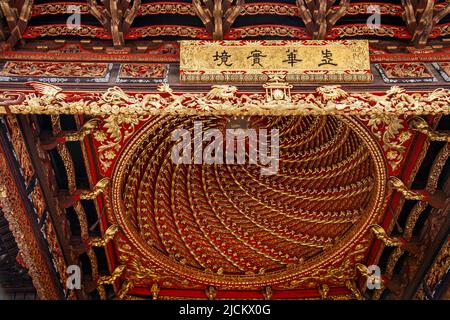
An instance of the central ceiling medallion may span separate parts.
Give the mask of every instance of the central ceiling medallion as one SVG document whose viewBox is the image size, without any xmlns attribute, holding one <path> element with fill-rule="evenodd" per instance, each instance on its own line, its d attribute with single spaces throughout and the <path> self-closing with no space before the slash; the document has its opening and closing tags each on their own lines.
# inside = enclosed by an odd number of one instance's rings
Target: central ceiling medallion
<svg viewBox="0 0 450 320">
<path fill-rule="evenodd" d="M 166 117 L 153 117 L 138 131 L 125 147 L 114 170 L 110 203 L 113 213 L 112 219 L 123 230 L 121 263 L 130 265 L 130 269 L 147 268 L 149 277 L 172 277 L 198 285 L 212 285 L 230 288 L 246 288 L 287 283 L 332 264 L 349 254 L 367 235 L 368 226 L 378 220 L 384 204 L 386 177 L 386 168 L 379 146 L 359 121 L 350 117 L 317 116 L 277 117 L 250 117 L 243 119 L 220 117 Z M 279 165 L 277 174 L 261 175 L 260 164 L 174 164 L 171 158 L 171 150 L 176 142 L 171 137 L 173 131 L 182 128 L 192 132 L 196 121 L 201 121 L 204 129 L 218 129 L 222 132 L 228 128 L 279 129 Z M 134 256 L 124 253 L 133 252 Z"/>
</svg>

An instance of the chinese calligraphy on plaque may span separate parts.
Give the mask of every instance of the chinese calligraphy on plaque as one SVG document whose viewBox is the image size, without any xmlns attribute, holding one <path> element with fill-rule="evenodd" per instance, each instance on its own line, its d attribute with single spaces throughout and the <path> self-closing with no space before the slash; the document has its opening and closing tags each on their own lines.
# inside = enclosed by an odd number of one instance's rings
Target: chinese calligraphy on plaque
<svg viewBox="0 0 450 320">
<path fill-rule="evenodd" d="M 180 70 L 181 81 L 188 82 L 220 82 L 224 81 L 239 82 L 264 82 L 267 78 L 266 73 L 279 73 L 286 74 L 290 82 L 371 82 L 373 78 L 370 69 L 368 42 L 364 40 L 326 41 L 321 40 L 300 41 L 181 41 Z"/>
</svg>

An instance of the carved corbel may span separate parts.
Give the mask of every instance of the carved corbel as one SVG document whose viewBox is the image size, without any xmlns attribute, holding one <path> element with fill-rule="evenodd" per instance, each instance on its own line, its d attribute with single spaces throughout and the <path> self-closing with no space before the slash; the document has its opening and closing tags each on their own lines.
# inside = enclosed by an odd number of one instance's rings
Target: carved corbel
<svg viewBox="0 0 450 320">
<path fill-rule="evenodd" d="M 107 285 L 107 284 L 111 285 L 121 276 L 124 271 L 126 267 L 125 265 L 121 265 L 117 267 L 116 267 L 113 272 L 110 276 L 103 276 L 99 277 L 98 282 L 97 280 L 97 285 Z"/>
<path fill-rule="evenodd" d="M 133 281 L 129 280 L 125 280 L 120 290 L 117 294 L 117 299 L 121 300 L 125 299 L 127 294 L 128 294 L 129 290 L 131 290 L 132 289 L 134 285 Z"/>
<path fill-rule="evenodd" d="M 97 127 L 102 123 L 102 120 L 94 118 L 90 120 L 83 124 L 83 125 L 79 130 L 75 132 L 67 133 L 61 132 L 61 134 L 56 136 L 50 137 L 42 137 L 40 144 L 41 149 L 46 150 L 50 150 L 54 148 L 59 144 L 67 142 L 81 141 L 88 135 L 94 132 Z"/>
<path fill-rule="evenodd" d="M 152 288 L 151 286 L 152 298 L 153 300 L 157 300 L 158 298 L 159 293 L 160 289 L 158 284 L 157 283 L 153 283 Z"/>
<path fill-rule="evenodd" d="M 244 0 L 192 0 L 193 8 L 196 14 L 201 20 L 209 33 L 213 34 L 213 40 L 223 40 L 225 34 L 229 32 L 231 26 L 244 8 Z"/>
<path fill-rule="evenodd" d="M 217 293 L 217 289 L 213 286 L 208 286 L 205 290 L 206 295 L 209 301 L 210 300 L 214 300 L 216 297 Z"/>
<path fill-rule="evenodd" d="M 396 191 L 400 193 L 404 196 L 406 200 L 413 200 L 424 201 L 425 197 L 422 193 L 408 189 L 406 185 L 403 182 L 403 181 L 396 177 L 393 176 L 389 178 L 388 183 L 389 186 Z"/>
<path fill-rule="evenodd" d="M 19 40 L 21 40 L 32 14 L 32 10 L 33 0 L 25 0 L 20 3 L 16 1 L 6 0 L 2 0 L 0 3 L 0 8 L 3 15 L 6 19 L 9 30 L 9 35 L 6 40 L 7 41 L 2 43 L 1 48 L 3 50 L 11 50 L 16 45 Z"/>
<path fill-rule="evenodd" d="M 402 17 L 406 24 L 408 30 L 412 36 L 412 43 L 417 47 L 423 47 L 427 44 L 428 38 L 433 27 L 441 20 L 450 13 L 450 2 L 443 5 L 438 3 L 433 0 L 425 0 L 421 1 L 417 0 L 402 0 L 402 4 L 405 10 L 404 11 Z"/>
<path fill-rule="evenodd" d="M 114 46 L 120 47 L 125 45 L 124 36 L 128 31 L 131 25 L 138 13 L 141 4 L 141 0 L 103 0 L 103 6 L 98 5 L 97 0 L 87 0 L 88 2 L 90 13 L 96 17 L 98 21 L 102 24 L 104 28 L 110 32 L 112 37 Z"/>
<path fill-rule="evenodd" d="M 385 246 L 394 247 L 399 247 L 413 254 L 418 254 L 421 248 L 420 243 L 416 242 L 409 242 L 405 239 L 401 237 L 392 237 L 388 236 L 385 230 L 380 225 L 374 224 L 370 226 L 370 230 L 373 232 L 377 239 L 383 242 Z"/>
<path fill-rule="evenodd" d="M 318 290 L 320 294 L 322 300 L 327 300 L 328 298 L 329 290 L 329 286 L 325 284 L 321 284 L 320 286 L 319 284 Z"/>
<path fill-rule="evenodd" d="M 445 208 L 450 198 L 442 191 L 438 191 L 431 193 L 425 190 L 412 190 L 408 189 L 404 183 L 398 178 L 393 176 L 388 179 L 388 185 L 395 190 L 399 192 L 404 196 L 406 200 L 415 200 L 428 202 L 433 208 L 441 209 Z"/>
<path fill-rule="evenodd" d="M 106 298 L 106 293 L 104 287 L 104 285 L 113 285 L 116 280 L 121 276 L 124 271 L 126 267 L 125 265 L 121 265 L 117 267 L 116 267 L 112 274 L 109 276 L 102 276 L 98 278 L 97 283 L 97 289 L 101 298 L 101 299 L 105 300 L 107 297 Z"/>
<path fill-rule="evenodd" d="M 118 226 L 113 224 L 106 230 L 104 235 L 103 238 L 99 238 L 91 240 L 91 246 L 96 247 L 104 247 L 113 239 L 115 235 L 118 231 L 119 230 Z"/>
<path fill-rule="evenodd" d="M 79 199 L 82 200 L 92 200 L 94 199 L 106 190 L 107 186 L 109 185 L 110 179 L 106 177 L 98 181 L 94 187 L 92 191 L 87 191 L 83 192 L 79 195 Z"/>
<path fill-rule="evenodd" d="M 271 286 L 266 286 L 265 288 L 264 286 L 263 292 L 264 300 L 270 300 L 272 299 L 273 291 Z"/>
<path fill-rule="evenodd" d="M 404 247 L 406 241 L 401 239 L 397 237 L 389 237 L 384 229 L 380 226 L 376 224 L 370 225 L 370 229 L 374 234 L 377 239 L 383 242 L 385 246 L 394 247 Z"/>
<path fill-rule="evenodd" d="M 333 6 L 336 1 L 330 0 L 325 1 L 303 0 L 297 0 L 297 5 L 300 18 L 303 20 L 307 31 L 312 38 L 316 40 L 323 40 L 328 32 L 340 18 L 344 16 L 349 6 L 349 0 L 340 0 L 338 9 L 334 9 Z"/>
<path fill-rule="evenodd" d="M 382 275 L 377 276 L 371 273 L 368 268 L 364 265 L 357 262 L 356 267 L 356 268 L 361 274 L 365 279 L 370 278 L 372 282 L 372 284 L 377 285 L 379 285 L 379 289 L 383 290 L 384 289 L 386 288 L 393 292 L 394 294 L 398 294 L 402 289 L 403 285 L 400 278 L 395 276 L 391 279 L 389 279 L 386 277 Z"/>
<path fill-rule="evenodd" d="M 102 193 L 104 192 L 109 184 L 110 180 L 107 176 L 98 181 L 92 190 L 88 190 L 82 191 L 78 190 L 73 194 L 60 194 L 58 197 L 59 206 L 62 208 L 68 208 L 74 205 L 76 201 L 85 200 L 93 200 Z"/>
<path fill-rule="evenodd" d="M 427 121 L 420 117 L 414 117 L 408 120 L 409 127 L 412 129 L 426 135 L 429 139 L 429 140 L 433 141 L 450 142 L 450 133 L 446 132 L 441 132 L 435 131 L 431 128 L 427 122 Z"/>
<path fill-rule="evenodd" d="M 354 297 L 358 300 L 362 300 L 364 299 L 361 293 L 357 287 L 355 281 L 349 279 L 345 281 L 345 283 L 346 287 L 351 291 Z"/>
</svg>

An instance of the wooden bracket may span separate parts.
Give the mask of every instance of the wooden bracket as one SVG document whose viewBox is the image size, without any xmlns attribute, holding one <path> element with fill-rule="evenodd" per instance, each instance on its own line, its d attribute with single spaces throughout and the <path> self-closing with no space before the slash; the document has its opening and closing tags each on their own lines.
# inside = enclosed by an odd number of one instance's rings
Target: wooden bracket
<svg viewBox="0 0 450 320">
<path fill-rule="evenodd" d="M 213 40 L 223 40 L 224 36 L 230 29 L 236 18 L 238 17 L 244 6 L 244 0 L 236 0 L 236 3 L 233 5 L 234 0 L 193 0 L 193 7 L 196 14 L 201 19 L 207 30 L 207 31 L 213 35 Z"/>
</svg>

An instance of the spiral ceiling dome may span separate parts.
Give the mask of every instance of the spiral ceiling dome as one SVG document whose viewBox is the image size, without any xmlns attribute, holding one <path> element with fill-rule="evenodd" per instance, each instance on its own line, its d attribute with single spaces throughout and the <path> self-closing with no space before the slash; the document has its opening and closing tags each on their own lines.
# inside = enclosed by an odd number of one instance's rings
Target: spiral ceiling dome
<svg viewBox="0 0 450 320">
<path fill-rule="evenodd" d="M 121 202 L 116 208 L 127 225 L 127 229 L 147 252 L 165 259 L 165 263 L 190 269 L 197 272 L 221 276 L 252 275 L 266 276 L 288 270 L 294 266 L 301 266 L 337 251 L 344 241 L 355 234 L 367 218 L 374 205 L 374 188 L 376 177 L 373 157 L 367 145 L 353 127 L 352 123 L 332 116 L 320 117 L 305 116 L 301 117 L 251 117 L 237 121 L 224 117 L 156 117 L 149 120 L 140 133 L 127 147 L 128 151 L 121 161 L 120 168 L 116 173 L 120 179 L 116 202 Z M 203 129 L 216 128 L 224 131 L 232 121 L 253 129 L 278 129 L 280 153 L 279 172 L 274 175 L 262 175 L 259 164 L 230 165 L 224 164 L 174 164 L 171 158 L 171 151 L 175 143 L 170 136 L 176 128 L 194 129 L 194 121 L 202 121 Z"/>
</svg>

